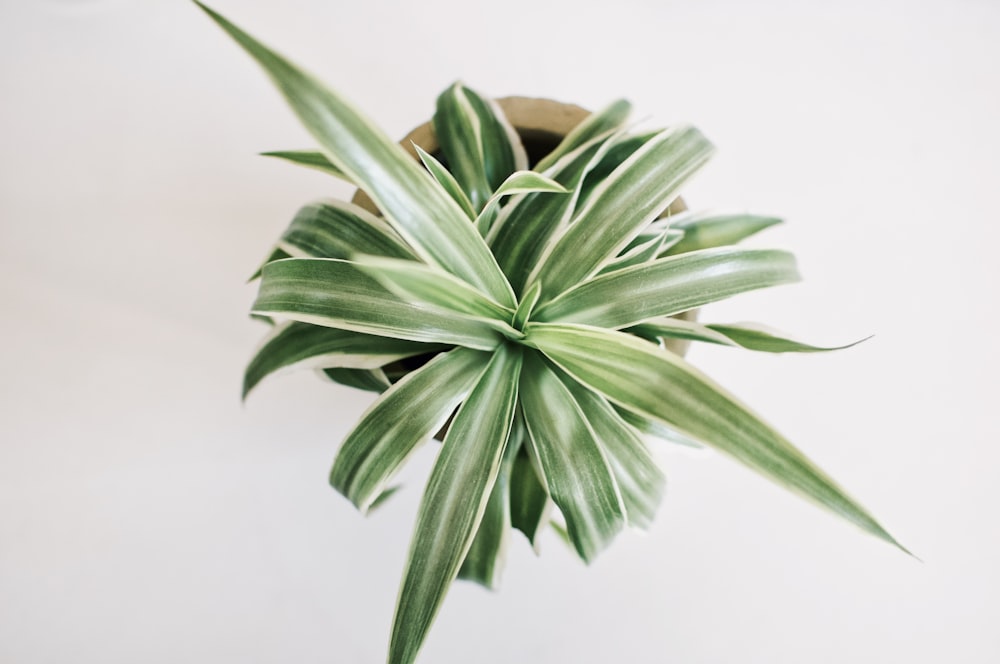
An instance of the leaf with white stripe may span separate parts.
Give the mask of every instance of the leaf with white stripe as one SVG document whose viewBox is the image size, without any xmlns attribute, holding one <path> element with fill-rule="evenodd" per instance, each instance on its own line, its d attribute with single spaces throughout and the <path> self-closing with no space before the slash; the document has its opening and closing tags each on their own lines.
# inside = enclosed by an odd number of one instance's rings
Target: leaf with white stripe
<svg viewBox="0 0 1000 664">
<path fill-rule="evenodd" d="M 357 255 L 353 263 L 356 268 L 368 274 L 401 298 L 419 304 L 424 304 L 469 316 L 495 320 L 503 330 L 515 333 L 507 329 L 515 311 L 500 305 L 463 281 L 441 270 L 417 262 L 370 256 Z"/>
<path fill-rule="evenodd" d="M 253 306 L 253 313 L 275 316 L 323 326 L 420 342 L 451 344 L 486 350 L 494 349 L 502 337 L 496 330 L 496 321 L 476 318 L 440 309 L 430 309 L 420 303 L 401 300 L 373 278 L 363 272 L 352 262 L 338 259 L 291 258 L 265 265 L 258 297 Z"/>
<path fill-rule="evenodd" d="M 504 346 L 499 349 L 452 421 L 433 469 L 422 499 L 397 602 L 387 664 L 410 664 L 414 661 L 434 618 L 470 547 L 496 480 L 510 432 L 516 404 L 522 352 L 518 346 Z"/>
<path fill-rule="evenodd" d="M 382 212 L 387 220 L 422 260 L 439 266 L 481 289 L 502 304 L 514 306 L 514 295 L 485 243 L 469 222 L 465 213 L 415 160 L 349 103 L 309 74 L 262 44 L 217 13 L 197 2 L 206 13 L 264 68 L 306 128 L 316 138 L 329 161 L 363 188 Z"/>
<path fill-rule="evenodd" d="M 409 374 L 382 394 L 366 412 L 342 445 L 331 470 L 330 483 L 362 511 L 366 511 L 387 487 L 397 471 L 418 446 L 440 429 L 465 397 L 489 360 L 490 354 L 459 348 L 437 356 L 425 365 Z"/>
<path fill-rule="evenodd" d="M 536 279 L 543 283 L 543 301 L 561 293 L 597 272 L 606 262 L 618 254 L 638 233 L 673 201 L 681 185 L 707 161 L 713 150 L 711 143 L 695 128 L 684 126 L 665 130 L 650 139 L 609 175 L 587 200 L 583 209 L 577 213 L 569 227 L 543 258 L 529 280 Z"/>
<path fill-rule="evenodd" d="M 260 153 L 260 155 L 279 159 L 326 173 L 352 184 L 354 184 L 350 177 L 333 164 L 321 151 L 313 150 L 286 150 Z"/>
<path fill-rule="evenodd" d="M 471 221 L 475 220 L 477 215 L 471 202 L 453 175 L 432 155 L 415 143 L 411 143 L 425 167 L 466 214 Z"/>
<path fill-rule="evenodd" d="M 727 248 L 707 250 L 661 259 L 598 276 L 568 291 L 537 310 L 534 319 L 540 321 L 588 324 L 597 327 L 617 329 L 662 316 L 670 316 L 745 292 L 798 281 L 799 277 L 792 254 L 779 250 Z"/>
<path fill-rule="evenodd" d="M 521 408 L 533 448 L 537 455 L 543 479 L 553 500 L 565 518 L 568 532 L 577 552 L 584 561 L 590 562 L 614 539 L 626 522 L 625 508 L 613 473 L 601 444 L 582 409 L 568 389 L 537 353 L 530 352 L 525 355 L 521 386 Z"/>
<path fill-rule="evenodd" d="M 519 194 L 542 193 L 569 194 L 568 190 L 556 181 L 532 171 L 519 171 L 514 173 L 504 181 L 487 202 L 474 223 L 484 238 L 488 233 L 495 217 L 495 212 L 502 198 Z"/>
<path fill-rule="evenodd" d="M 812 500 L 881 539 L 902 548 L 872 516 L 780 434 L 764 422 L 743 404 L 683 359 L 628 334 L 578 325 L 534 324 L 528 326 L 527 343 L 538 348 L 572 377 L 616 403 L 651 419 L 658 420 L 729 455 L 769 479 Z"/>
<path fill-rule="evenodd" d="M 333 368 L 374 369 L 392 361 L 425 353 L 443 350 L 446 346 L 414 342 L 295 322 L 290 322 L 275 327 L 271 334 L 265 339 L 245 371 L 243 387 L 243 399 L 264 378 L 276 372 L 305 368 Z"/>
<path fill-rule="evenodd" d="M 412 260 L 416 260 L 416 256 L 391 227 L 382 219 L 351 203 L 332 199 L 312 203 L 301 208 L 281 237 L 279 246 L 293 256 L 325 258 L 348 258 L 358 253 Z"/>
<path fill-rule="evenodd" d="M 629 524 L 642 529 L 649 529 L 664 495 L 666 478 L 644 443 L 604 398 L 559 370 L 559 377 L 569 390 L 585 415 L 601 445 L 620 491 Z"/>
<path fill-rule="evenodd" d="M 684 232 L 684 237 L 668 251 L 666 255 L 675 255 L 703 249 L 734 244 L 765 229 L 781 223 L 779 218 L 739 213 L 706 211 L 685 213 L 668 220 L 670 227 Z"/>
<path fill-rule="evenodd" d="M 574 128 L 564 137 L 556 148 L 542 159 L 534 166 L 534 170 L 541 172 L 553 166 L 559 159 L 598 137 L 619 129 L 626 123 L 633 107 L 627 100 L 620 99 L 613 102 L 600 111 L 592 113 Z"/>
</svg>

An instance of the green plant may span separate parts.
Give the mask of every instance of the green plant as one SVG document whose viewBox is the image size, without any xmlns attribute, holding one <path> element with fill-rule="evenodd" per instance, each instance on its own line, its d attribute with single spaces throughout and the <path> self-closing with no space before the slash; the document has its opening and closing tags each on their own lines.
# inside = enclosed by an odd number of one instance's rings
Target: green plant
<svg viewBox="0 0 1000 664">
<path fill-rule="evenodd" d="M 728 246 L 778 221 L 750 215 L 683 214 L 658 220 L 683 183 L 706 162 L 713 148 L 700 132 L 686 125 L 636 135 L 624 128 L 630 106 L 622 100 L 589 117 L 530 171 L 517 137 L 496 104 L 458 83 L 440 95 L 434 119 L 442 160 L 421 150 L 422 167 L 338 95 L 213 11 L 203 7 L 267 72 L 320 146 L 320 151 L 270 153 L 336 175 L 362 188 L 379 207 L 381 218 L 344 202 L 320 202 L 301 209 L 258 274 L 262 281 L 253 314 L 282 319 L 247 368 L 244 395 L 268 374 L 295 366 L 321 367 L 336 381 L 382 393 L 344 442 L 331 471 L 331 484 L 365 513 L 391 493 L 391 479 L 410 453 L 452 417 L 423 497 L 396 608 L 388 662 L 412 662 L 449 587 L 456 576 L 495 585 L 511 526 L 534 542 L 555 505 L 565 522 L 565 536 L 583 560 L 591 560 L 627 525 L 648 527 L 661 498 L 664 480 L 641 434 L 714 447 L 892 544 L 897 543 L 871 516 L 770 426 L 680 356 L 664 348 L 665 339 L 686 339 L 774 352 L 822 350 L 755 326 L 707 325 L 671 317 L 740 293 L 797 280 L 794 258 L 785 251 Z"/>
</svg>

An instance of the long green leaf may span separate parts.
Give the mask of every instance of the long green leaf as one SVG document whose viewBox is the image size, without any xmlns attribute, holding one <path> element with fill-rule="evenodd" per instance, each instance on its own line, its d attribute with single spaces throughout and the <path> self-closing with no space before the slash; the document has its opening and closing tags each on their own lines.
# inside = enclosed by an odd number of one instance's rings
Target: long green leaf
<svg viewBox="0 0 1000 664">
<path fill-rule="evenodd" d="M 706 326 L 713 331 L 724 335 L 734 343 L 746 349 L 776 353 L 791 352 L 824 352 L 849 348 L 866 340 L 867 338 L 843 345 L 829 347 L 817 346 L 797 341 L 782 333 L 762 325 L 751 323 L 739 324 L 710 324 Z"/>
<path fill-rule="evenodd" d="M 526 342 L 539 348 L 558 365 L 577 380 L 624 407 L 677 428 L 681 432 L 724 452 L 766 477 L 814 501 L 887 542 L 900 546 L 866 511 L 788 441 L 735 398 L 681 358 L 627 334 L 578 325 L 529 324 Z"/>
<path fill-rule="evenodd" d="M 263 277 L 258 296 L 253 306 L 253 313 L 278 316 L 311 324 L 428 343 L 452 344 L 491 351 L 502 337 L 495 331 L 496 321 L 475 318 L 441 309 L 430 309 L 418 303 L 404 301 L 385 289 L 380 283 L 360 270 L 353 262 L 336 259 L 319 259 L 293 258 L 270 263 L 263 268 Z"/>
<path fill-rule="evenodd" d="M 392 361 L 424 353 L 444 350 L 446 346 L 421 343 L 411 341 L 371 335 L 295 322 L 291 322 L 276 327 L 262 344 L 245 371 L 243 387 L 243 399 L 265 377 L 280 370 L 289 370 L 297 368 L 335 368 L 373 369 Z"/>
<path fill-rule="evenodd" d="M 511 471 L 510 494 L 511 526 L 525 534 L 537 554 L 538 548 L 538 536 L 548 522 L 552 504 L 548 492 L 540 478 L 527 448 L 530 444 L 530 440 L 525 440 L 520 454 L 516 457 Z"/>
<path fill-rule="evenodd" d="M 515 419 L 500 470 L 472 543 L 458 573 L 458 578 L 474 582 L 488 589 L 498 589 L 506 558 L 511 528 L 510 497 L 511 474 L 523 441 L 523 425 Z"/>
<path fill-rule="evenodd" d="M 668 250 L 667 255 L 675 255 L 707 248 L 731 245 L 767 228 L 782 222 L 780 218 L 760 216 L 743 213 L 726 213 L 706 211 L 700 212 L 685 213 L 664 221 L 669 223 L 671 228 L 682 230 L 685 234 L 682 240 Z"/>
<path fill-rule="evenodd" d="M 287 150 L 283 151 L 273 151 L 261 153 L 260 155 L 279 159 L 324 172 L 353 184 L 349 176 L 332 163 L 321 151 L 311 150 Z"/>
<path fill-rule="evenodd" d="M 644 443 L 604 398 L 560 371 L 558 376 L 570 391 L 600 442 L 621 494 L 629 524 L 647 530 L 652 522 L 664 494 L 666 479 Z"/>
<path fill-rule="evenodd" d="M 383 213 L 388 221 L 422 259 L 439 266 L 483 290 L 504 305 L 515 306 L 513 293 L 485 243 L 468 221 L 464 212 L 405 151 L 345 100 L 307 73 L 259 42 L 216 12 L 199 3 L 200 7 L 263 67 L 304 125 L 317 140 L 330 161 L 364 189 Z"/>
<path fill-rule="evenodd" d="M 532 275 L 543 283 L 543 301 L 561 293 L 594 273 L 623 249 L 641 229 L 663 211 L 676 196 L 680 186 L 706 162 L 713 150 L 711 143 L 696 129 L 687 126 L 666 130 L 649 140 L 608 176 L 589 198 L 583 209 L 577 214 L 569 227 L 543 258 Z"/>
<path fill-rule="evenodd" d="M 488 319 L 496 319 L 496 323 L 508 328 L 515 310 L 502 306 L 459 279 L 441 270 L 417 262 L 360 255 L 355 257 L 354 266 L 373 277 L 389 290 L 408 301 L 437 307 L 463 315 Z"/>
<path fill-rule="evenodd" d="M 398 598 L 389 651 L 388 664 L 412 664 L 451 583 L 455 578 L 471 544 L 497 477 L 510 432 L 517 398 L 522 353 L 518 346 L 502 346 L 497 352 L 453 420 L 433 469 L 421 503 Z"/>
<path fill-rule="evenodd" d="M 703 445 L 689 437 L 681 434 L 675 429 L 655 420 L 636 414 L 617 404 L 611 404 L 616 412 L 636 433 L 652 437 L 675 444 L 696 449 L 703 449 Z"/>
<path fill-rule="evenodd" d="M 418 445 L 430 438 L 445 422 L 466 395 L 489 360 L 489 354 L 467 349 L 456 349 L 437 356 L 421 368 L 412 372 L 389 389 L 369 408 L 344 442 L 336 458 L 330 474 L 330 483 L 361 510 L 366 511 L 388 485 L 397 470 Z"/>
<path fill-rule="evenodd" d="M 534 166 L 534 170 L 542 172 L 554 165 L 559 159 L 598 137 L 619 129 L 627 121 L 633 106 L 626 100 L 620 99 L 613 102 L 600 111 L 592 113 L 565 136 L 556 148 L 542 159 Z"/>
<path fill-rule="evenodd" d="M 600 441 L 574 396 L 538 354 L 526 352 L 520 390 L 522 410 L 533 448 L 537 455 L 544 481 L 553 499 L 565 518 L 568 532 L 580 557 L 589 562 L 609 544 L 625 524 L 626 516 L 621 494 Z"/>
<path fill-rule="evenodd" d="M 391 227 L 382 219 L 351 203 L 332 199 L 312 203 L 300 209 L 279 241 L 279 246 L 293 256 L 325 258 L 348 258 L 358 253 L 412 260 L 417 258 Z"/>
<path fill-rule="evenodd" d="M 599 276 L 572 289 L 537 310 L 534 317 L 536 321 L 576 323 L 616 329 L 661 316 L 669 316 L 752 290 L 793 282 L 799 279 L 794 258 L 790 253 L 778 250 L 720 248 L 661 259 Z"/>
</svg>

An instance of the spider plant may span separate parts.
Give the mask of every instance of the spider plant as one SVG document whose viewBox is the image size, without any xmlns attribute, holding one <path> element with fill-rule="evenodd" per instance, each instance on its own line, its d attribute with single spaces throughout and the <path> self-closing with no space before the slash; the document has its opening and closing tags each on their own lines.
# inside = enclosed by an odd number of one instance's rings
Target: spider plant
<svg viewBox="0 0 1000 664">
<path fill-rule="evenodd" d="M 899 545 L 870 515 L 789 442 L 736 398 L 665 345 L 668 339 L 684 339 L 772 352 L 821 350 L 758 326 L 701 324 L 675 316 L 737 294 L 798 280 L 794 257 L 782 250 L 737 248 L 731 245 L 778 220 L 744 214 L 687 213 L 657 220 L 686 181 L 706 163 L 714 148 L 698 130 L 687 125 L 634 134 L 626 124 L 630 104 L 621 100 L 590 116 L 530 170 L 524 148 L 497 104 L 459 83 L 441 93 L 433 120 L 441 151 L 414 159 L 341 96 L 213 11 L 201 7 L 264 68 L 320 148 L 270 154 L 342 177 L 368 194 L 381 215 L 342 201 L 321 201 L 301 208 L 258 273 L 260 284 L 253 315 L 278 322 L 247 368 L 243 395 L 269 374 L 294 367 L 320 367 L 335 381 L 381 393 L 344 441 L 329 474 L 332 485 L 365 513 L 391 494 L 393 477 L 414 450 L 449 422 L 420 506 L 397 603 L 388 656 L 390 664 L 413 662 L 451 583 L 460 577 L 495 586 L 511 528 L 522 531 L 533 544 L 557 513 L 564 536 L 583 560 L 592 561 L 626 526 L 649 527 L 663 494 L 664 476 L 648 450 L 645 435 L 712 447 L 891 543 Z"/>
</svg>

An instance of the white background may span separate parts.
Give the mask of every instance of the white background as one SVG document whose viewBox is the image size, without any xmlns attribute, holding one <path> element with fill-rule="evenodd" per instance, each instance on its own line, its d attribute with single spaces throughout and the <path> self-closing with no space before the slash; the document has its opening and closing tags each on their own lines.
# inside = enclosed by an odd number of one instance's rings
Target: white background
<svg viewBox="0 0 1000 664">
<path fill-rule="evenodd" d="M 436 94 L 457 77 L 488 94 L 545 96 L 594 108 L 623 95 L 656 122 L 692 121 L 719 145 L 717 158 L 684 192 L 692 207 L 744 208 L 789 220 L 751 243 L 794 249 L 806 282 L 708 307 L 703 320 L 759 320 L 822 344 L 877 335 L 857 348 L 825 356 L 774 356 L 701 346 L 689 357 L 757 408 L 846 486 L 924 561 L 911 559 L 716 455 L 661 451 L 671 485 L 651 533 L 628 533 L 588 569 L 550 534 L 538 559 L 518 535 L 500 593 L 455 586 L 424 649 L 421 662 L 660 663 L 1000 662 L 998 344 L 1000 121 L 1000 7 L 994 2 L 640 2 L 362 2 L 217 0 L 217 9 L 341 89 L 396 137 L 429 117 Z M 0 5 L 0 368 L 0 662 L 41 662 L 381 662 L 416 503 L 434 448 L 428 446 L 404 473 L 407 489 L 367 520 L 326 485 L 326 474 L 339 443 L 370 398 L 301 373 L 268 381 L 241 407 L 240 373 L 264 328 L 245 318 L 254 290 L 243 283 L 300 203 L 350 192 L 318 173 L 256 157 L 256 151 L 313 145 L 254 64 L 189 3 L 163 0 L 1 0 Z"/>
</svg>

